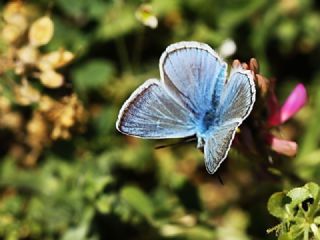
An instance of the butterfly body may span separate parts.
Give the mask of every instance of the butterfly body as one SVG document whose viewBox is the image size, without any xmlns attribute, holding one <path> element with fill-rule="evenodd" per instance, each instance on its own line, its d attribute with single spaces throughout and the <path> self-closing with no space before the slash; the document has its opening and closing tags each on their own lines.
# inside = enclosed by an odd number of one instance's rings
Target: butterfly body
<svg viewBox="0 0 320 240">
<path fill-rule="evenodd" d="M 217 112 L 215 109 L 211 109 L 207 111 L 203 114 L 203 116 L 200 120 L 198 126 L 199 126 L 198 129 L 197 134 L 200 135 L 205 134 L 205 133 L 219 124 L 219 117 L 217 116 Z"/>
<path fill-rule="evenodd" d="M 116 126 L 120 132 L 137 137 L 156 139 L 189 137 L 196 135 L 198 142 L 197 147 L 203 149 L 205 157 L 205 165 L 209 173 L 214 173 L 226 157 L 229 150 L 237 128 L 249 114 L 255 101 L 255 88 L 252 73 L 241 68 L 231 70 L 229 80 L 226 82 L 226 74 L 227 64 L 206 44 L 195 42 L 180 42 L 169 46 L 162 55 L 159 62 L 161 81 L 154 79 L 148 80 L 137 89 L 124 104 L 120 110 Z"/>
</svg>

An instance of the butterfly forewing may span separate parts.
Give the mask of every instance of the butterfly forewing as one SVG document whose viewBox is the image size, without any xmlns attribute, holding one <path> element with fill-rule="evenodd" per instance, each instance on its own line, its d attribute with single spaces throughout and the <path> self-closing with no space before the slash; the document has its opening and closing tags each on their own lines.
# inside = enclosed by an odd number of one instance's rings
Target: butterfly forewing
<svg viewBox="0 0 320 240">
<path fill-rule="evenodd" d="M 208 45 L 196 42 L 180 42 L 169 46 L 161 57 L 160 62 L 160 72 L 164 85 L 170 94 L 189 109 L 197 116 L 202 114 L 209 109 L 211 109 L 213 104 L 217 107 L 225 82 L 226 76 L 226 65 Z"/>
<path fill-rule="evenodd" d="M 147 81 L 136 90 L 126 102 L 120 111 L 116 126 L 119 131 L 128 135 L 145 138 L 178 138 L 190 136 L 195 134 L 195 131 L 193 115 L 185 107 L 180 105 L 171 97 L 168 94 L 158 80 L 152 79 Z"/>
</svg>

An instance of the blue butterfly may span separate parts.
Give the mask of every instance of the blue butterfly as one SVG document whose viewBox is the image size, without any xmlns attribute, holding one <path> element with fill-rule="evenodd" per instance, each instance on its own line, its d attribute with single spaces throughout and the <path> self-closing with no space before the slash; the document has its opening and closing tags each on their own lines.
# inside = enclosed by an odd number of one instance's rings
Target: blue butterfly
<svg viewBox="0 0 320 240">
<path fill-rule="evenodd" d="M 119 113 L 116 125 L 117 130 L 125 134 L 148 139 L 182 138 L 197 135 L 197 147 L 204 150 L 205 165 L 208 172 L 212 175 L 227 156 L 237 128 L 250 113 L 254 105 L 256 92 L 251 71 L 242 69 L 240 66 L 231 70 L 228 81 L 226 81 L 227 64 L 223 61 L 213 49 L 206 44 L 193 41 L 189 42 L 180 42 L 170 45 L 161 56 L 159 65 L 161 80 L 150 79 L 136 89 L 122 107 Z"/>
</svg>

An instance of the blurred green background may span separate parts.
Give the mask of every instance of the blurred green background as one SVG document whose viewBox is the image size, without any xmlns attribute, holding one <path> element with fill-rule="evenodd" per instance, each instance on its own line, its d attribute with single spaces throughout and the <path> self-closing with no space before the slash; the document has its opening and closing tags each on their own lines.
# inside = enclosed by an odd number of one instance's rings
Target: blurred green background
<svg viewBox="0 0 320 240">
<path fill-rule="evenodd" d="M 64 84 L 53 89 L 38 81 L 34 63 L 28 63 L 21 73 L 16 69 L 22 65 L 12 55 L 29 41 L 26 32 L 19 35 L 19 39 L 8 43 L 1 38 L 0 108 L 0 239 L 79 239 L 218 239 L 223 240 L 276 239 L 274 234 L 267 234 L 266 230 L 277 224 L 277 220 L 268 213 L 267 202 L 272 193 L 302 185 L 309 181 L 320 182 L 320 128 L 318 123 L 320 116 L 320 2 L 315 0 L 157 0 L 150 1 L 130 0 L 40 0 L 18 2 L 24 13 L 30 20 L 26 29 L 39 17 L 49 16 L 55 26 L 53 36 L 48 43 L 37 47 L 43 53 L 65 49 L 74 54 L 73 60 L 57 71 L 64 77 Z M 195 143 L 178 147 L 155 150 L 155 146 L 177 141 L 142 140 L 125 136 L 116 131 L 115 124 L 120 107 L 136 87 L 152 76 L 159 78 L 158 61 L 161 54 L 168 45 L 177 41 L 194 40 L 206 43 L 218 50 L 228 38 L 237 45 L 236 52 L 226 58 L 229 64 L 234 58 L 246 62 L 253 56 L 259 61 L 261 74 L 276 81 L 275 92 L 282 102 L 299 81 L 308 88 L 309 102 L 295 117 L 282 126 L 282 133 L 298 143 L 299 149 L 296 157 L 291 158 L 275 155 L 273 165 L 267 161 L 268 156 L 252 157 L 233 149 L 218 171 L 224 182 L 223 186 L 216 175 L 209 175 L 205 170 L 202 153 L 195 148 Z M 16 86 L 20 92 L 26 78 L 41 96 L 48 96 L 61 104 L 71 106 L 73 119 L 70 124 L 55 126 L 54 113 L 43 110 L 38 100 L 22 102 L 12 89 Z M 47 131 L 32 135 L 32 125 L 37 119 Z M 60 137 L 53 137 L 51 130 L 57 127 L 59 132 L 63 126 L 71 130 Z M 2 13 L 1 28 L 5 28 L 10 20 Z M 20 122 L 15 125 L 5 118 L 11 115 Z M 1 1 L 1 13 L 5 12 L 8 2 Z M 78 96 L 73 106 L 67 96 Z M 267 116 L 259 116 L 266 121 Z"/>
</svg>

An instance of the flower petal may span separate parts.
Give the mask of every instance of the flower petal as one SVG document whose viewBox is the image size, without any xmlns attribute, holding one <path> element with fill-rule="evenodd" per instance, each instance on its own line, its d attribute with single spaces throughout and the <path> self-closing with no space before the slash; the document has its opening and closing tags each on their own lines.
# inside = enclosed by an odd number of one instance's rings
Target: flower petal
<svg viewBox="0 0 320 240">
<path fill-rule="evenodd" d="M 306 89 L 303 84 L 298 84 L 287 99 L 281 109 L 281 118 L 282 122 L 284 122 L 294 115 L 296 113 L 306 104 L 307 100 L 307 93 Z"/>
<path fill-rule="evenodd" d="M 303 84 L 299 83 L 291 93 L 279 111 L 276 112 L 269 117 L 268 122 L 270 126 L 275 126 L 285 122 L 301 109 L 306 103 L 307 101 L 307 93 L 306 89 Z"/>
<path fill-rule="evenodd" d="M 283 155 L 291 157 L 295 156 L 297 152 L 297 149 L 298 147 L 296 142 L 282 139 L 277 138 L 271 135 L 268 140 L 269 144 L 271 145 L 271 149 L 276 152 Z"/>
</svg>

